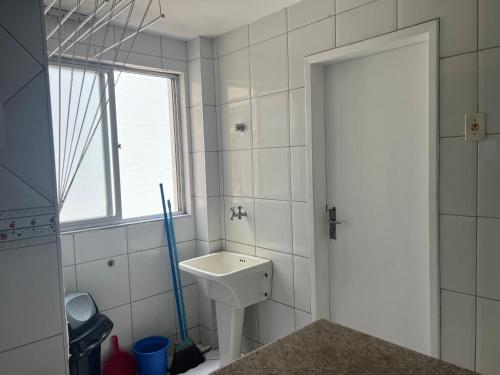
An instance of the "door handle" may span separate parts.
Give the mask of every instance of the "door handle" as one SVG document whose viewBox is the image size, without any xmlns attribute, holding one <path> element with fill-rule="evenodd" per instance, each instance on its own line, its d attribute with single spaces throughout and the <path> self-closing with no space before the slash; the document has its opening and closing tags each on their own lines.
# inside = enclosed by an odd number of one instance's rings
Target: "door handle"
<svg viewBox="0 0 500 375">
<path fill-rule="evenodd" d="M 337 225 L 342 223 L 343 222 L 337 220 L 336 213 L 336 207 L 333 207 L 328 210 L 329 218 L 329 235 L 330 239 L 332 239 L 336 240 L 337 238 L 336 227 Z"/>
</svg>

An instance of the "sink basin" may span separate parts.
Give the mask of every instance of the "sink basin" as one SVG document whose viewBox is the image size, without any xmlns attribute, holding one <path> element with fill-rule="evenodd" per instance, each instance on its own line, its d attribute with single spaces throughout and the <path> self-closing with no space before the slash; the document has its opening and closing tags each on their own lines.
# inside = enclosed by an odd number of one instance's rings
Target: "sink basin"
<svg viewBox="0 0 500 375">
<path fill-rule="evenodd" d="M 200 288 L 206 297 L 215 300 L 218 332 L 219 347 L 221 366 L 228 364 L 233 360 L 239 358 L 243 325 L 244 309 L 251 305 L 268 299 L 271 293 L 272 267 L 272 262 L 269 260 L 241 254 L 225 251 L 187 260 L 179 263 L 180 269 L 193 275 L 196 279 Z"/>
</svg>

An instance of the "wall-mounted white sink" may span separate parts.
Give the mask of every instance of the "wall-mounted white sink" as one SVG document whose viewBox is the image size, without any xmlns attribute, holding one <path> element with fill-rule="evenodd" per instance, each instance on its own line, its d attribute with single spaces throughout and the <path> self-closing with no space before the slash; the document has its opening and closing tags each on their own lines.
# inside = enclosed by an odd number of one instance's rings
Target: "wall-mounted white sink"
<svg viewBox="0 0 500 375">
<path fill-rule="evenodd" d="M 239 358 L 243 325 L 244 309 L 251 305 L 268 299 L 271 293 L 272 264 L 270 260 L 224 251 L 204 256 L 184 261 L 179 264 L 180 269 L 195 276 L 199 285 L 205 296 L 216 301 L 216 309 L 219 347 L 221 367 L 235 359 Z"/>
</svg>

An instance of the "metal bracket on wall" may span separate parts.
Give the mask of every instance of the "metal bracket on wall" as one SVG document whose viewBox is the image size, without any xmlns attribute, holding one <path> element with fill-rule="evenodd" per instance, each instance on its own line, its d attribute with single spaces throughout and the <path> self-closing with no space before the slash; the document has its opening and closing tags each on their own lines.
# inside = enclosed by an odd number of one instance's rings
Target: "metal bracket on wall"
<svg viewBox="0 0 500 375">
<path fill-rule="evenodd" d="M 341 222 L 337 220 L 336 207 L 332 207 L 332 208 L 328 210 L 329 216 L 329 235 L 330 239 L 332 239 L 336 240 L 337 238 L 337 232 L 336 228 L 338 224 L 341 224 Z"/>
</svg>

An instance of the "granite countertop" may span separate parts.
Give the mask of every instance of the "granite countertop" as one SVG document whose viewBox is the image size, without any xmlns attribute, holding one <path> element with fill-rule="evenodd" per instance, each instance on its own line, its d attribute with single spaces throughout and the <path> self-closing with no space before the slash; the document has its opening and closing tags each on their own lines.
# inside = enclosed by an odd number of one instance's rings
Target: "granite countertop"
<svg viewBox="0 0 500 375">
<path fill-rule="evenodd" d="M 339 325 L 326 320 L 319 320 L 273 343 L 264 346 L 213 373 L 219 375 L 239 374 L 243 375 L 266 374 L 325 374 L 352 375 L 356 374 L 385 375 L 396 374 L 407 375 L 422 374 L 435 375 L 456 374 L 463 375 L 475 373 L 434 358 L 409 350 L 382 340 Z"/>
</svg>

